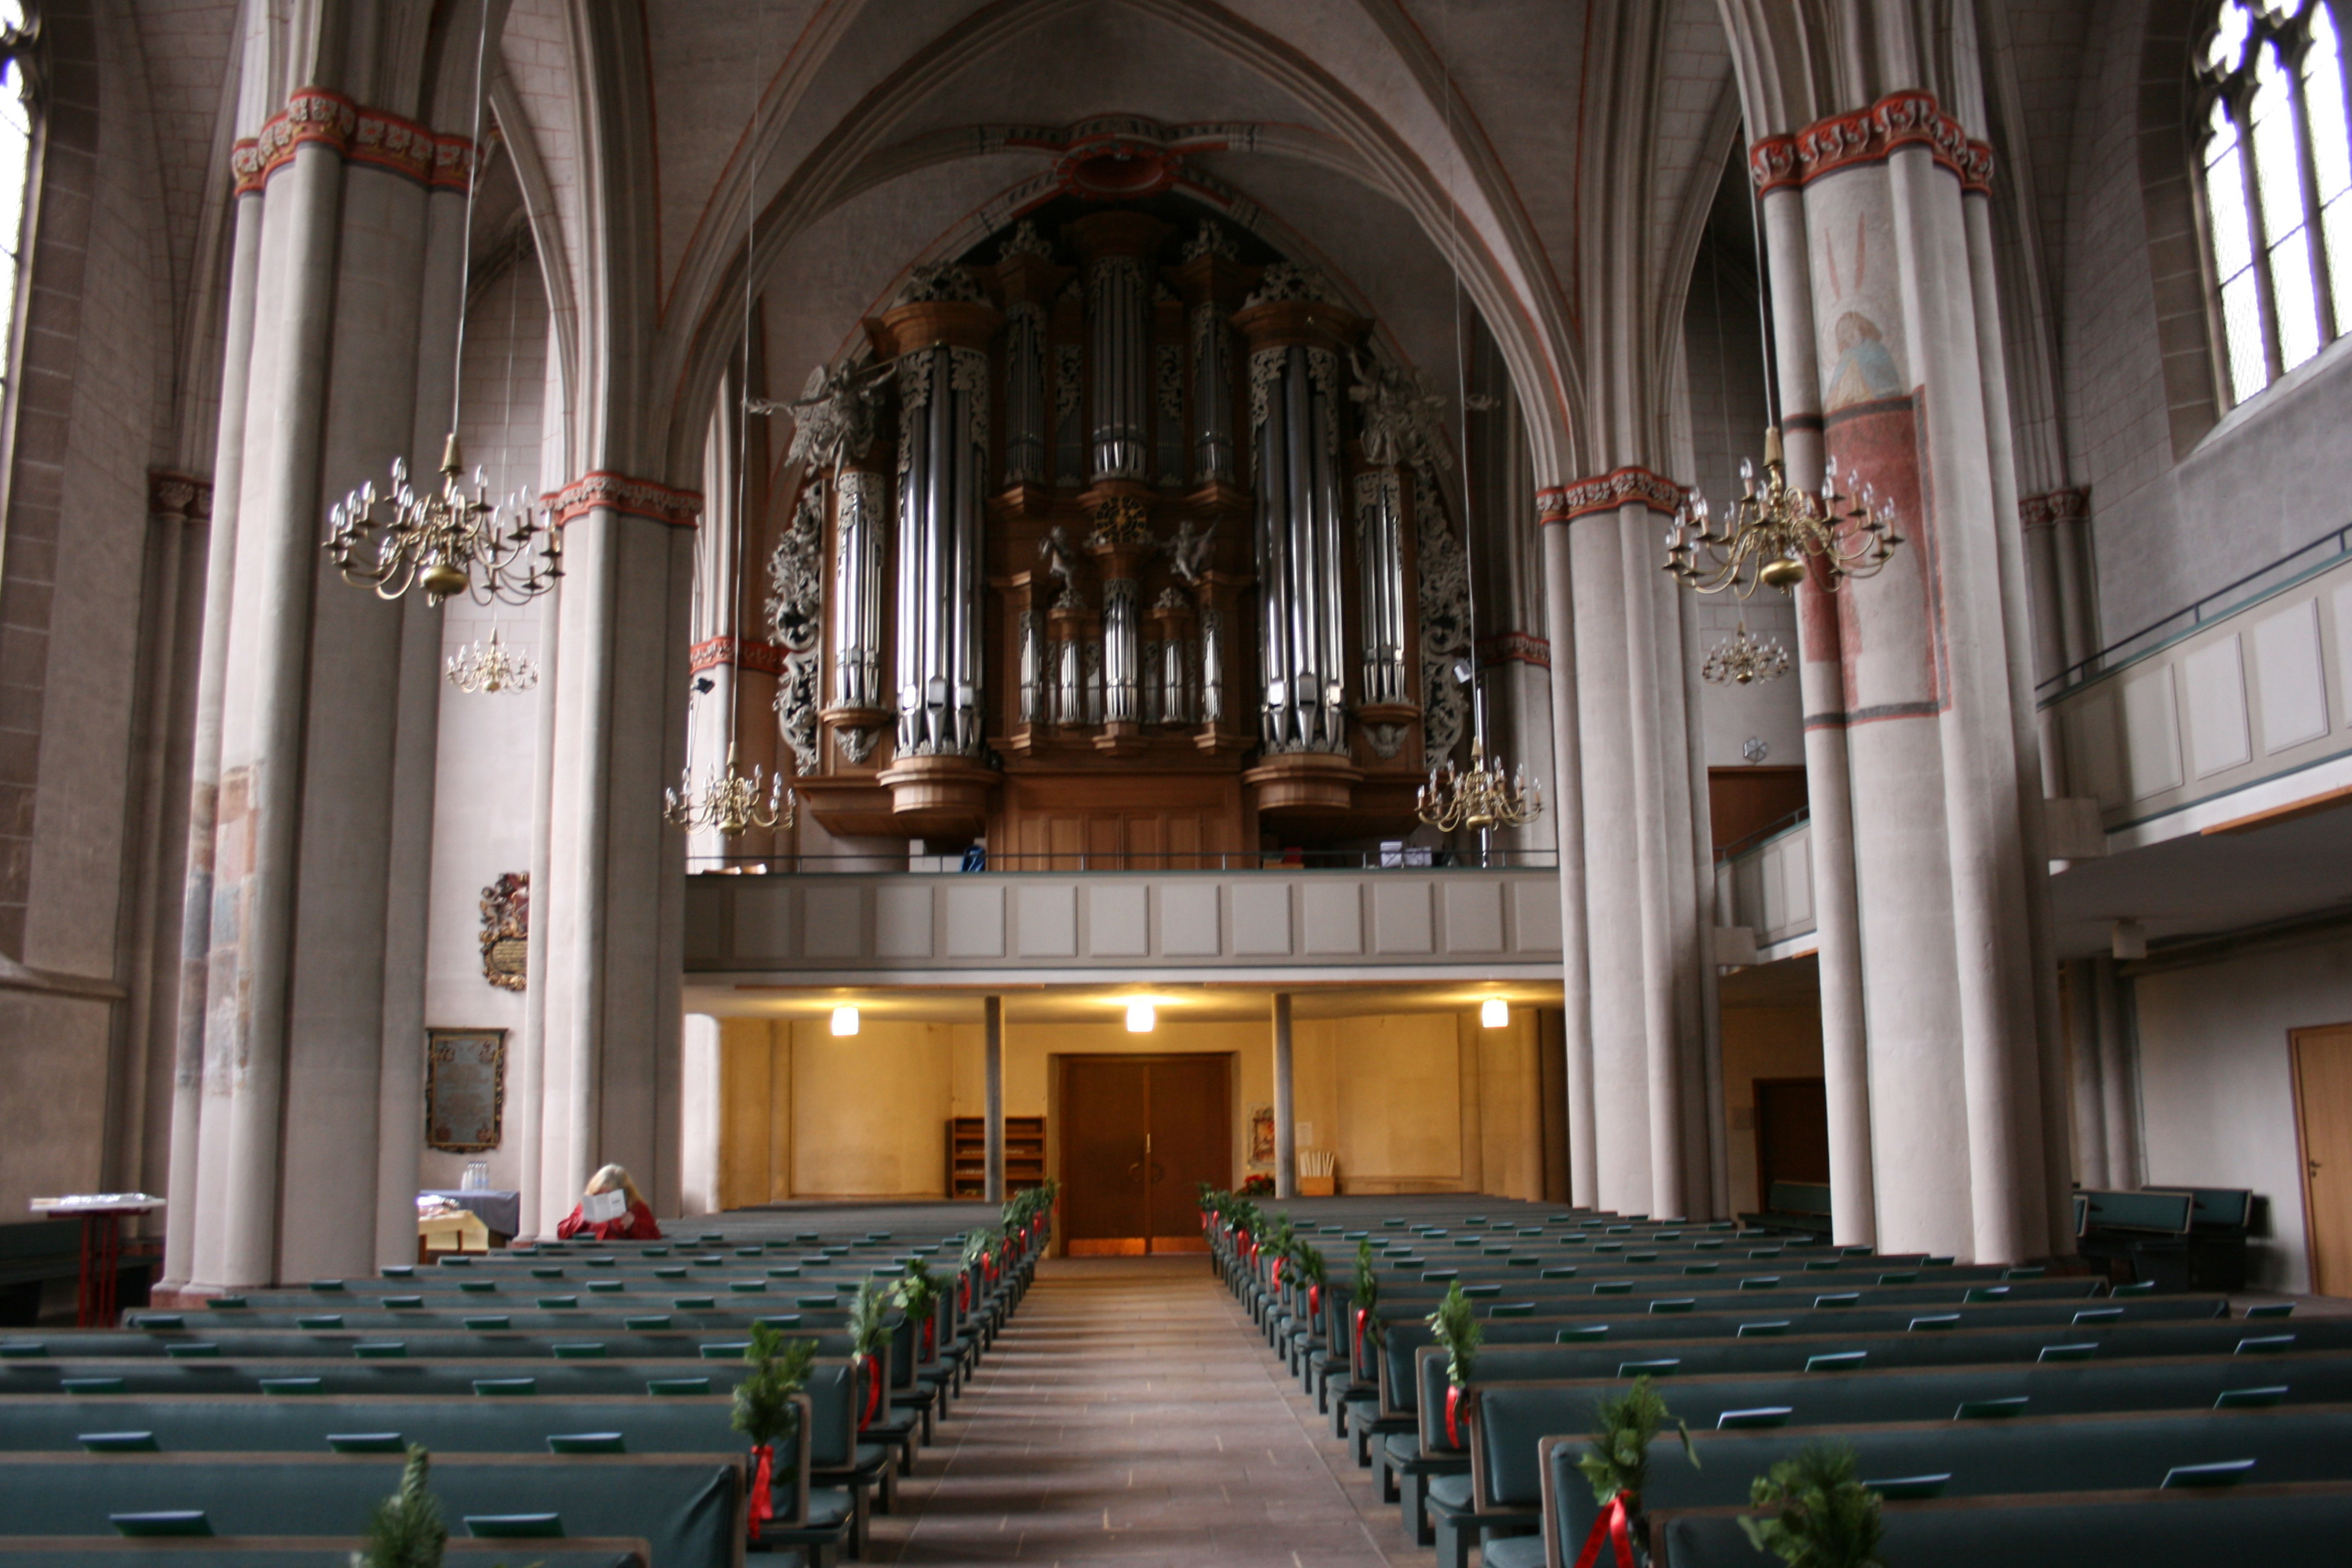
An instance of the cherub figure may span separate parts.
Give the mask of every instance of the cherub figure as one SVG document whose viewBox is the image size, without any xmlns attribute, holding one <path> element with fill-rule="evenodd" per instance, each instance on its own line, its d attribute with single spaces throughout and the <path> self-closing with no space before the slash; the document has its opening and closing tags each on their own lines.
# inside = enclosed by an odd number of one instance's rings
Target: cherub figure
<svg viewBox="0 0 2352 1568">
<path fill-rule="evenodd" d="M 1205 572 L 1215 532 L 1215 525 L 1196 532 L 1191 521 L 1187 519 L 1180 522 L 1176 532 L 1165 546 L 1171 574 L 1186 586 L 1197 586 Z"/>
<path fill-rule="evenodd" d="M 1076 553 L 1066 526 L 1055 525 L 1039 542 L 1038 554 L 1045 563 L 1048 574 L 1061 582 L 1063 588 L 1055 602 L 1057 606 L 1076 605 L 1079 601 L 1076 584 Z"/>
</svg>

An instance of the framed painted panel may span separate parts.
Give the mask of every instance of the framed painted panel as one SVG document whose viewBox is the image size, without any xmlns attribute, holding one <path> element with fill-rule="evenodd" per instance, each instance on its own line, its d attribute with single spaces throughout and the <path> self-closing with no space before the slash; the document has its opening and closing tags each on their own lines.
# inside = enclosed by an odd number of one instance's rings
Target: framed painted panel
<svg viewBox="0 0 2352 1568">
<path fill-rule="evenodd" d="M 478 1152 L 496 1149 L 501 1142 L 507 1030 L 500 1028 L 466 1029 L 429 1028 L 425 1092 L 426 1143 L 433 1150 L 454 1152 Z"/>
</svg>

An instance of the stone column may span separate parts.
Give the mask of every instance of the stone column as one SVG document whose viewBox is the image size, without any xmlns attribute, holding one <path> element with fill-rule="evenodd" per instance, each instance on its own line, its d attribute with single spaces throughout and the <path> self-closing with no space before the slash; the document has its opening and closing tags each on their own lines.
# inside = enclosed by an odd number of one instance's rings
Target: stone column
<svg viewBox="0 0 2352 1568">
<path fill-rule="evenodd" d="M 1554 639 L 1556 660 L 1572 652 L 1580 759 L 1586 908 L 1606 913 L 1587 924 L 1594 1134 L 1591 1144 L 1594 1176 L 1591 1203 L 1622 1213 L 1654 1213 L 1650 1148 L 1651 1110 L 1644 1005 L 1639 870 L 1629 849 L 1635 840 L 1637 806 L 1633 773 L 1624 758 L 1631 726 L 1623 555 L 1613 508 L 1579 516 L 1569 528 L 1572 554 L 1573 637 Z"/>
<path fill-rule="evenodd" d="M 1570 1202 L 1581 1208 L 1598 1205 L 1591 970 L 1587 921 L 1588 895 L 1580 713 L 1578 637 L 1570 528 L 1566 510 L 1555 490 L 1543 497 L 1542 540 L 1547 632 L 1550 647 L 1553 779 L 1549 808 L 1554 816 L 1558 853 L 1563 964 L 1562 1048 L 1564 1053 Z"/>
<path fill-rule="evenodd" d="M 985 1147 L 984 1159 L 986 1201 L 1001 1205 L 1006 1200 L 1004 1110 L 1003 1106 L 1003 998 L 992 995 L 984 998 L 984 1048 L 983 1069 Z"/>
<path fill-rule="evenodd" d="M 548 983 L 541 1171 L 542 1230 L 572 1207 L 590 1173 L 605 1162 L 629 1167 L 659 1215 L 677 1213 L 683 929 L 682 836 L 660 816 L 660 789 L 675 780 L 676 737 L 683 733 L 693 534 L 700 496 L 610 471 L 593 471 L 556 492 L 551 513 L 564 531 L 565 586 L 557 620 L 565 656 L 554 685 L 557 709 L 547 890 L 533 900 L 544 921 Z"/>
<path fill-rule="evenodd" d="M 1276 993 L 1273 1001 L 1272 1029 L 1276 1180 L 1276 1198 L 1288 1201 L 1297 1196 L 1297 1148 L 1293 1077 L 1292 999 L 1287 993 Z"/>
<path fill-rule="evenodd" d="M 2095 1187 L 2106 1185 L 2109 1173 L 2098 984 L 2092 960 L 2074 960 L 2067 964 L 2075 1164 L 2073 1175 L 2080 1185 Z"/>
<path fill-rule="evenodd" d="M 1853 858 L 1853 800 L 1846 733 L 1844 678 L 1838 610 L 1817 572 L 1797 587 L 1799 655 L 1810 821 L 1809 855 L 1816 917 L 1824 1077 L 1829 1131 L 1832 1240 L 1842 1245 L 1874 1245 L 1878 1232 L 1872 1150 L 1870 1080 Z M 1805 276 L 1804 212 L 1796 190 L 1774 189 L 1762 201 L 1767 277 L 1790 279 L 1791 286 L 1768 289 L 1772 307 L 1784 448 L 1791 484 L 1818 491 L 1824 472 L 1820 385 L 1810 291 L 1795 284 Z"/>
<path fill-rule="evenodd" d="M 2136 1032 L 2131 1014 L 2133 998 L 2112 957 L 2099 956 L 2089 961 L 2097 1008 L 2102 1109 L 2106 1151 L 2106 1184 L 2118 1189 L 2135 1188 L 2145 1179 L 2140 1122 Z"/>
<path fill-rule="evenodd" d="M 1677 1004 L 1675 901 L 1671 892 L 1675 868 L 1666 811 L 1668 749 L 1664 733 L 1665 704 L 1680 701 L 1680 680 L 1667 683 L 1660 676 L 1669 649 L 1660 637 L 1654 584 L 1667 585 L 1658 568 L 1658 529 L 1646 506 L 1633 501 L 1616 510 L 1613 533 L 1621 552 L 1617 588 L 1624 599 L 1627 724 L 1623 750 L 1629 761 L 1633 807 L 1630 847 L 1635 872 L 1635 900 L 1626 912 L 1634 920 L 1641 959 L 1639 986 L 1650 1184 L 1649 1215 L 1669 1218 L 1687 1217 L 1690 1196 L 1683 1157 L 1685 1089 Z M 1679 638 L 1672 645 L 1678 664 Z"/>
<path fill-rule="evenodd" d="M 231 244 L 222 379 L 194 731 L 189 828 L 177 994 L 168 1193 L 176 1199 L 166 1210 L 165 1255 L 159 1292 L 183 1287 L 192 1279 L 196 1239 L 199 1128 L 204 1104 L 210 954 L 214 917 L 214 861 L 228 640 L 233 594 L 264 204 L 256 144 L 240 141 L 233 155 L 239 175 Z"/>
<path fill-rule="evenodd" d="M 2013 499 L 1998 338 L 1985 243 L 1971 240 L 1968 204 L 1990 186 L 1990 154 L 1925 92 L 1906 90 L 1790 137 L 1767 137 L 1751 153 L 1761 184 L 1797 191 L 1802 222 L 1774 224 L 1773 260 L 1780 279 L 1805 279 L 1828 463 L 1851 487 L 1857 473 L 1895 505 L 1906 542 L 1885 573 L 1833 596 L 1853 825 L 1857 916 L 1873 936 L 1862 952 L 1880 1246 L 2009 1262 L 2056 1246 L 2050 1142 L 2066 1138 L 2044 1110 L 2054 1067 L 2041 1035 L 2054 1015 L 2035 969 L 2039 791 L 2021 788 L 2032 748 L 2020 683 L 2021 559 L 2003 536 L 2002 498 Z M 1818 599 L 1801 634 L 1814 660 Z"/>
</svg>

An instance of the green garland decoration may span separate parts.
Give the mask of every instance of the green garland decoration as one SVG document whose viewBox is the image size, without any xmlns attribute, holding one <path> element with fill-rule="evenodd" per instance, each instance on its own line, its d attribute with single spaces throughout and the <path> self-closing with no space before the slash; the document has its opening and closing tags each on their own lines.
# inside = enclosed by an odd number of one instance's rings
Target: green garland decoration
<svg viewBox="0 0 2352 1568">
<path fill-rule="evenodd" d="M 1795 1458 L 1775 1464 L 1767 1476 L 1756 1478 L 1751 1486 L 1751 1503 L 1775 1511 L 1764 1519 L 1742 1517 L 1740 1525 L 1759 1552 L 1771 1552 L 1792 1568 L 1885 1568 L 1877 1553 L 1885 1531 L 1880 1496 L 1859 1481 L 1855 1451 L 1844 1443 L 1809 1444 Z"/>
</svg>

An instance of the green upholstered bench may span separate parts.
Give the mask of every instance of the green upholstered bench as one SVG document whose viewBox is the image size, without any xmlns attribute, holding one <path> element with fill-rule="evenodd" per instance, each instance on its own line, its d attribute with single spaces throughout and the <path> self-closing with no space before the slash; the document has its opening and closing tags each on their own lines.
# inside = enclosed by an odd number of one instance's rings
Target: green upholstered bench
<svg viewBox="0 0 2352 1568">
<path fill-rule="evenodd" d="M 349 1568 L 352 1554 L 366 1548 L 363 1538 L 258 1536 L 131 1542 L 110 1533 L 103 1536 L 74 1537 L 0 1536 L 0 1564 L 7 1568 Z M 604 1539 L 569 1539 L 547 1543 L 556 1550 L 533 1550 L 530 1556 L 540 1568 L 650 1568 L 650 1546 L 642 1537 Z M 514 1556 L 514 1549 L 506 1541 L 468 1538 L 461 1533 L 446 1542 L 446 1568 L 496 1568 Z"/>
<path fill-rule="evenodd" d="M 16 1454 L 0 1462 L 0 1517 L 12 1535 L 86 1537 L 106 1532 L 110 1513 L 186 1509 L 205 1511 L 216 1535 L 341 1536 L 363 1528 L 373 1506 L 398 1489 L 402 1457 L 332 1455 Z M 455 1534 L 466 1515 L 553 1512 L 572 1537 L 644 1536 L 658 1568 L 741 1568 L 740 1532 L 746 1460 L 736 1456 L 455 1456 L 435 1459 L 431 1488 Z"/>
<path fill-rule="evenodd" d="M 642 1395 L 649 1380 L 683 1374 L 678 1362 L 568 1361 L 551 1358 L 521 1361 L 323 1360 L 260 1362 L 152 1358 L 96 1362 L 55 1358 L 0 1361 L 0 1394 L 59 1392 L 66 1380 L 100 1379 L 120 1381 L 114 1394 L 148 1394 L 257 1392 L 266 1381 L 314 1380 L 301 1392 L 324 1395 L 402 1394 L 416 1397 L 472 1397 L 478 1381 L 531 1380 L 538 1394 Z M 727 1392 L 750 1370 L 740 1361 L 696 1362 L 693 1375 L 709 1377 L 715 1392 Z"/>
<path fill-rule="evenodd" d="M 1959 1568 L 1997 1561 L 2005 1568 L 2076 1568 L 2084 1563 L 2131 1563 L 2136 1568 L 2200 1568 L 2214 1563 L 2315 1563 L 2342 1561 L 2352 1529 L 2352 1485 L 2322 1484 L 2068 1493 L 2042 1496 L 1954 1499 L 1890 1503 L 1885 1509 L 1884 1560 L 1910 1568 Z M 1676 1568 L 1750 1568 L 1759 1558 L 1738 1524 L 1739 1509 L 1654 1515 L 1654 1539 L 1663 1546 L 1662 1560 Z"/>
</svg>

